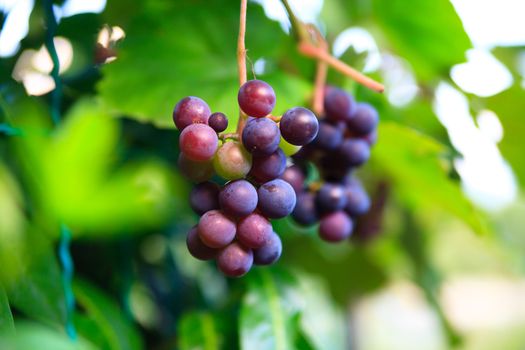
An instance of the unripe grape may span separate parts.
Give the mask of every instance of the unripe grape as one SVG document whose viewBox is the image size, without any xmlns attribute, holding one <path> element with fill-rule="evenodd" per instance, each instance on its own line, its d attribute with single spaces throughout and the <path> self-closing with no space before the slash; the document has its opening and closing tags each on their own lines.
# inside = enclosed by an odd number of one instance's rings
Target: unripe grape
<svg viewBox="0 0 525 350">
<path fill-rule="evenodd" d="M 301 146 L 293 145 L 288 142 L 282 137 L 281 138 L 279 144 L 279 148 L 282 149 L 282 150 L 286 156 L 290 156 L 294 155 L 301 150 L 302 147 Z"/>
<path fill-rule="evenodd" d="M 235 141 L 227 141 L 221 146 L 219 148 L 213 160 L 213 165 L 217 174 L 222 177 L 228 180 L 232 180 L 244 178 L 248 173 L 252 165 L 252 157 L 240 143 Z"/>
</svg>

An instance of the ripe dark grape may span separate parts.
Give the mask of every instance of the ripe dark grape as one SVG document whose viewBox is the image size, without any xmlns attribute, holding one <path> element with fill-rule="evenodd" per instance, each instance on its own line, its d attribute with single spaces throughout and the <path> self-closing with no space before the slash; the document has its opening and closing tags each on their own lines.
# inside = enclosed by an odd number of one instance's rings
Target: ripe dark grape
<svg viewBox="0 0 525 350">
<path fill-rule="evenodd" d="M 317 135 L 313 142 L 314 145 L 320 149 L 328 151 L 336 150 L 340 146 L 343 141 L 343 130 L 338 126 L 331 123 L 325 121 L 321 121 L 319 125 L 319 130 Z"/>
<path fill-rule="evenodd" d="M 208 211 L 216 209 L 219 209 L 219 202 L 218 200 L 220 189 L 218 185 L 214 183 L 210 182 L 204 182 L 195 186 L 192 190 L 190 194 L 190 205 L 196 214 L 202 215 Z"/>
<path fill-rule="evenodd" d="M 356 181 L 352 181 L 345 188 L 347 203 L 345 207 L 345 211 L 352 216 L 357 216 L 365 214 L 370 209 L 371 203 L 370 199 L 368 195 L 360 183 Z"/>
<path fill-rule="evenodd" d="M 206 212 L 200 219 L 198 226 L 198 234 L 203 243 L 209 247 L 214 248 L 223 248 L 235 239 L 236 229 L 236 224 L 219 210 L 211 210 L 213 211 Z"/>
<path fill-rule="evenodd" d="M 212 162 L 210 161 L 199 162 L 188 159 L 182 152 L 178 159 L 178 167 L 182 174 L 190 180 L 198 183 L 206 181 L 210 179 L 213 175 L 214 171 Z"/>
<path fill-rule="evenodd" d="M 264 183 L 277 178 L 282 175 L 285 170 L 286 166 L 286 157 L 281 149 L 276 149 L 278 150 L 270 155 L 266 156 L 253 156 L 253 162 L 252 167 L 249 174 L 259 183 Z"/>
<path fill-rule="evenodd" d="M 361 138 L 367 142 L 370 147 L 374 146 L 377 141 L 378 137 L 378 134 L 377 129 L 374 129 L 373 131 L 361 137 Z"/>
<path fill-rule="evenodd" d="M 217 174 L 227 180 L 232 180 L 244 178 L 248 173 L 252 165 L 252 157 L 240 143 L 235 141 L 227 141 L 221 146 L 219 148 L 213 160 L 213 165 Z"/>
<path fill-rule="evenodd" d="M 220 193 L 219 198 L 219 202 L 221 207 L 224 212 L 235 217 L 242 217 L 251 213 L 256 209 L 258 201 L 258 197 L 256 189 L 254 188 L 252 184 L 245 180 L 237 180 L 227 184 Z"/>
<path fill-rule="evenodd" d="M 245 148 L 254 155 L 262 156 L 263 155 L 270 155 L 278 149 L 281 135 L 280 134 L 279 128 L 275 122 L 267 118 L 254 119 L 249 119 L 245 126 L 242 133 L 242 141 Z"/>
<path fill-rule="evenodd" d="M 280 121 L 280 129 L 282 137 L 288 142 L 294 145 L 305 145 L 311 142 L 317 135 L 319 128 L 319 124 L 315 115 L 308 109 L 300 107 L 296 107 L 287 111 L 282 117 Z"/>
<path fill-rule="evenodd" d="M 377 110 L 369 104 L 365 103 L 358 103 L 356 107 L 352 117 L 347 122 L 348 127 L 351 132 L 357 135 L 361 136 L 366 135 L 372 132 L 376 127 L 379 121 Z"/>
<path fill-rule="evenodd" d="M 262 247 L 253 251 L 254 259 L 254 263 L 257 265 L 270 265 L 276 262 L 280 258 L 282 251 L 282 243 L 280 238 L 274 231 L 272 233 Z"/>
<path fill-rule="evenodd" d="M 297 198 L 297 202 L 295 207 L 292 213 L 292 217 L 295 221 L 301 225 L 306 226 L 310 226 L 314 224 L 318 221 L 318 215 L 315 200 L 315 195 L 310 192 L 303 192 L 298 194 Z"/>
<path fill-rule="evenodd" d="M 273 232 L 272 226 L 269 220 L 263 216 L 257 213 L 253 213 L 239 220 L 237 227 L 237 238 L 241 243 L 247 247 L 252 248 L 259 248 L 263 247 L 266 242 L 270 237 Z"/>
<path fill-rule="evenodd" d="M 249 271 L 253 264 L 253 254 L 252 250 L 244 246 L 237 242 L 233 242 L 221 251 L 218 255 L 217 261 L 219 269 L 227 276 L 232 277 L 241 277 Z"/>
<path fill-rule="evenodd" d="M 218 137 L 214 130 L 207 125 L 203 124 L 193 124 L 186 127 L 181 133 L 179 141 L 181 152 L 188 158 L 195 161 L 203 161 L 210 160 L 214 155 L 218 146 Z"/>
<path fill-rule="evenodd" d="M 347 203 L 347 199 L 345 190 L 343 186 L 339 184 L 331 183 L 324 183 L 317 194 L 316 198 L 316 202 L 320 211 L 324 213 L 337 211 L 343 209 Z"/>
<path fill-rule="evenodd" d="M 297 194 L 301 192 L 305 184 L 305 177 L 303 171 L 296 165 L 292 165 L 287 167 L 284 172 L 280 178 L 289 183 Z"/>
<path fill-rule="evenodd" d="M 206 124 L 211 113 L 210 109 L 206 102 L 201 99 L 197 97 L 190 96 L 184 98 L 177 103 L 174 109 L 173 114 L 173 120 L 177 128 L 182 131 L 186 126 L 197 123 L 201 123 Z"/>
<path fill-rule="evenodd" d="M 347 214 L 342 211 L 338 211 L 333 213 L 328 214 L 321 219 L 319 229 L 319 234 L 322 239 L 329 242 L 339 242 L 347 238 L 351 235 L 353 228 L 353 223 L 351 219 Z"/>
<path fill-rule="evenodd" d="M 272 87 L 264 81 L 258 80 L 251 80 L 242 85 L 238 93 L 238 102 L 240 107 L 247 115 L 258 118 L 264 117 L 272 112 L 273 108 L 275 107 L 276 99 L 275 93 Z"/>
<path fill-rule="evenodd" d="M 290 214 L 293 210 L 296 204 L 296 197 L 295 192 L 291 186 L 285 181 L 280 179 L 276 179 L 262 185 L 258 190 L 259 202 L 258 207 L 262 214 L 270 218 L 282 218 Z"/>
<path fill-rule="evenodd" d="M 187 247 L 191 255 L 197 259 L 202 260 L 210 260 L 216 257 L 218 250 L 209 247 L 203 243 L 198 234 L 197 226 L 193 226 L 188 233 L 186 241 Z"/>
<path fill-rule="evenodd" d="M 352 169 L 352 165 L 344 161 L 340 154 L 333 152 L 323 156 L 319 161 L 320 168 L 320 172 L 325 180 L 337 182 L 345 178 Z"/>
<path fill-rule="evenodd" d="M 340 147 L 339 152 L 341 157 L 341 161 L 350 166 L 358 166 L 363 164 L 369 159 L 370 155 L 370 147 L 366 141 L 361 139 L 346 139 Z"/>
<path fill-rule="evenodd" d="M 342 121 L 346 121 L 350 119 L 354 112 L 355 102 L 352 96 L 346 92 L 340 89 L 334 88 L 327 89 L 324 101 L 324 107 L 327 119 L 335 122 Z"/>
<path fill-rule="evenodd" d="M 212 114 L 211 114 L 208 120 L 208 125 L 212 128 L 218 133 L 223 132 L 228 126 L 228 120 L 225 114 L 223 113 L 217 112 Z"/>
</svg>

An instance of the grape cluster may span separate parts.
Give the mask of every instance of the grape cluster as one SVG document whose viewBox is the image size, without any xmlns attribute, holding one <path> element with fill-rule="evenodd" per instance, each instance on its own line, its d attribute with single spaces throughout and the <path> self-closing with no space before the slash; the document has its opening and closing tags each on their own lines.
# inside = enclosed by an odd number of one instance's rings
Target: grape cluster
<svg viewBox="0 0 525 350">
<path fill-rule="evenodd" d="M 273 230 L 270 220 L 290 216 L 296 205 L 296 192 L 290 183 L 281 177 L 285 171 L 287 156 L 313 141 L 317 135 L 320 126 L 315 115 L 307 109 L 300 107 L 289 109 L 280 119 L 278 124 L 270 114 L 275 107 L 276 97 L 271 86 L 264 81 L 250 80 L 241 86 L 238 95 L 239 107 L 248 117 L 241 134 L 234 138 L 219 137 L 220 133 L 228 128 L 228 118 L 222 113 L 212 113 L 206 102 L 197 97 L 187 97 L 178 102 L 173 113 L 174 123 L 181 132 L 179 141 L 181 153 L 178 162 L 180 171 L 196 184 L 190 195 L 190 206 L 200 217 L 199 223 L 190 230 L 187 237 L 188 250 L 195 258 L 203 260 L 216 259 L 219 269 L 227 276 L 238 277 L 248 272 L 253 265 L 268 265 L 273 263 L 281 256 L 282 246 L 280 238 Z M 228 182 L 222 186 L 210 180 L 215 174 Z"/>
<path fill-rule="evenodd" d="M 310 226 L 319 222 L 319 234 L 322 239 L 329 242 L 338 242 L 346 239 L 352 234 L 355 218 L 366 213 L 370 207 L 370 200 L 368 195 L 358 179 L 352 174 L 353 170 L 365 163 L 370 158 L 370 150 L 377 140 L 377 127 L 379 120 L 377 111 L 370 105 L 365 103 L 357 103 L 350 94 L 340 89 L 327 86 L 324 101 L 325 116 L 320 122 L 318 134 L 312 143 L 302 149 L 293 157 L 297 165 L 288 168 L 283 177 L 293 184 L 297 194 L 297 204 L 292 214 L 292 218 L 301 225 Z M 308 163 L 315 163 L 322 181 L 306 186 L 304 181 Z"/>
</svg>

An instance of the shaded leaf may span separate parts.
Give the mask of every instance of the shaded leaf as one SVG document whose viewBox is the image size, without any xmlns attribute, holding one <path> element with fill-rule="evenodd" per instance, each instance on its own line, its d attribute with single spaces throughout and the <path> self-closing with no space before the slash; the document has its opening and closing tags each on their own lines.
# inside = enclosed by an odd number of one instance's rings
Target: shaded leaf
<svg viewBox="0 0 525 350">
<path fill-rule="evenodd" d="M 103 337 L 103 343 L 97 343 L 101 349 L 122 350 L 143 349 L 142 341 L 139 335 L 132 325 L 130 321 L 124 318 L 124 314 L 116 304 L 107 296 L 90 284 L 79 280 L 74 281 L 74 292 L 78 303 L 85 311 L 86 318 L 82 319 L 84 327 L 80 330 L 85 337 L 89 339 L 94 336 L 93 340 L 99 340 Z M 92 322 L 90 327 L 88 320 Z M 93 329 L 98 330 L 93 333 Z"/>
<path fill-rule="evenodd" d="M 171 116 L 174 105 L 182 98 L 189 95 L 199 96 L 208 102 L 212 111 L 220 111 L 228 114 L 230 128 L 235 127 L 238 113 L 237 97 L 238 85 L 236 58 L 236 44 L 238 28 L 239 3 L 212 0 L 187 2 L 144 2 L 142 10 L 126 29 L 127 37 L 119 49 L 119 59 L 103 68 L 104 77 L 98 88 L 103 100 L 115 114 L 126 115 L 164 127 L 173 127 Z M 249 5 L 246 43 L 250 60 L 254 62 L 260 58 L 271 59 L 282 46 L 289 50 L 291 38 L 286 36 L 276 23 L 267 19 L 259 5 Z M 258 76 L 273 85 L 277 95 L 276 113 L 282 113 L 288 108 L 303 103 L 309 85 L 299 78 L 276 71 L 269 74 Z"/>
<path fill-rule="evenodd" d="M 373 7 L 374 18 L 380 26 L 388 40 L 388 44 L 396 53 L 409 61 L 419 77 L 425 80 L 430 80 L 439 75 L 446 75 L 451 65 L 465 61 L 465 51 L 471 47 L 471 42 L 464 30 L 461 20 L 455 11 L 451 2 L 447 0 L 422 1 L 418 0 L 373 0 Z"/>
<path fill-rule="evenodd" d="M 251 349 L 266 350 L 264 349 L 281 350 L 294 349 L 294 343 L 297 332 L 297 326 L 296 319 L 299 310 L 295 304 L 286 299 L 286 293 L 289 292 L 290 285 L 282 281 L 289 278 L 283 274 L 272 273 L 266 269 L 258 269 L 251 273 L 248 279 L 248 289 L 243 299 L 240 314 L 240 327 L 241 349 L 246 350 Z"/>
<path fill-rule="evenodd" d="M 202 312 L 193 312 L 183 316 L 179 322 L 178 329 L 178 344 L 180 350 L 215 350 L 221 348 L 219 347 L 221 336 L 218 332 L 213 314 Z"/>
</svg>

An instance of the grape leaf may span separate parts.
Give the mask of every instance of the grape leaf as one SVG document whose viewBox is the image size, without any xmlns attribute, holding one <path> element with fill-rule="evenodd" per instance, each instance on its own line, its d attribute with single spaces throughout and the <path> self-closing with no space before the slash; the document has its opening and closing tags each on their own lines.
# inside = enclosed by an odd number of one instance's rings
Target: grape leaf
<svg viewBox="0 0 525 350">
<path fill-rule="evenodd" d="M 125 319 L 122 312 L 119 308 L 111 299 L 96 288 L 88 283 L 77 279 L 74 283 L 74 293 L 80 306 L 85 310 L 87 319 L 92 320 L 92 326 L 98 330 L 93 334 L 97 340 L 100 334 L 103 339 L 103 344 L 98 344 L 102 349 L 121 350 L 127 350 L 142 349 L 143 345 L 140 336 L 129 321 Z M 80 330 L 87 339 L 91 339 L 92 332 L 85 333 Z M 83 329 L 91 329 L 87 327 Z"/>
<path fill-rule="evenodd" d="M 140 14 L 125 27 L 126 37 L 118 51 L 118 60 L 103 67 L 103 78 L 97 89 L 104 102 L 116 115 L 126 115 L 142 121 L 149 121 L 160 127 L 174 127 L 170 117 L 175 103 L 183 97 L 191 95 L 202 97 L 209 104 L 212 111 L 220 111 L 228 114 L 230 129 L 235 126 L 238 114 L 237 95 L 238 86 L 236 50 L 240 5 L 236 2 L 212 0 L 185 2 L 144 2 Z M 250 4 L 248 10 L 246 45 L 250 62 L 260 59 L 275 60 L 278 50 L 295 50 L 290 37 L 286 36 L 279 26 L 265 17 L 260 6 Z M 303 104 L 309 85 L 299 77 L 272 70 L 258 77 L 271 83 L 277 95 L 276 114 L 282 113 L 291 106 Z M 113 14 L 110 1 L 108 11 Z"/>
<path fill-rule="evenodd" d="M 379 173 L 383 172 L 390 176 L 394 184 L 393 189 L 406 204 L 415 208 L 439 208 L 454 215 L 471 226 L 474 231 L 478 233 L 486 232 L 487 228 L 482 216 L 473 206 L 461 191 L 459 183 L 448 176 L 445 159 L 447 148 L 429 137 L 394 122 L 382 122 L 379 129 L 379 141 L 372 155 L 373 163 Z"/>
<path fill-rule="evenodd" d="M 388 41 L 385 45 L 390 47 L 399 55 L 408 60 L 419 77 L 424 80 L 430 80 L 440 75 L 448 75 L 449 66 L 465 61 L 465 52 L 472 46 L 459 17 L 455 11 L 451 2 L 447 0 L 422 1 L 418 0 L 373 0 L 373 12 L 374 18 L 383 31 Z"/>
<path fill-rule="evenodd" d="M 5 331 L 14 330 L 14 322 L 13 317 L 6 294 L 3 288 L 0 285 L 0 331 Z"/>
<path fill-rule="evenodd" d="M 284 283 L 283 279 L 288 278 L 281 274 L 272 273 L 266 269 L 261 269 L 252 272 L 248 278 L 248 290 L 243 299 L 240 314 L 240 326 L 241 348 L 246 350 L 251 349 L 261 349 L 259 350 L 271 349 L 283 350 L 294 349 L 294 342 L 297 332 L 297 323 L 296 319 L 299 311 L 296 305 L 290 300 L 286 298 L 286 294 L 290 287 L 288 283 Z"/>
<path fill-rule="evenodd" d="M 221 337 L 217 330 L 213 314 L 201 312 L 193 312 L 183 316 L 179 322 L 178 341 L 179 349 L 184 350 L 213 350 L 220 349 L 220 341 Z"/>
</svg>

